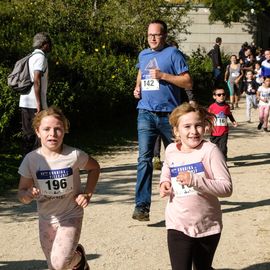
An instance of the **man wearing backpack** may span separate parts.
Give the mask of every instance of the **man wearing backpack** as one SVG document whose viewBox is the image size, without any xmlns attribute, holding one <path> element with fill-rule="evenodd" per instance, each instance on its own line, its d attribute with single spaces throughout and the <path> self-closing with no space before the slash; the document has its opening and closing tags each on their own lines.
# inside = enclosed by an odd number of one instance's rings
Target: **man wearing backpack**
<svg viewBox="0 0 270 270">
<path fill-rule="evenodd" d="M 48 63 L 46 53 L 49 53 L 51 50 L 52 44 L 50 36 L 44 32 L 40 32 L 35 35 L 33 39 L 33 46 L 34 50 L 29 60 L 29 70 L 31 78 L 33 85 L 29 93 L 24 95 L 20 95 L 19 107 L 21 108 L 22 123 L 22 127 L 24 146 L 25 154 L 31 151 L 38 146 L 38 141 L 34 131 L 32 127 L 32 121 L 36 113 L 43 109 L 47 108 L 47 96 L 48 74 Z"/>
</svg>

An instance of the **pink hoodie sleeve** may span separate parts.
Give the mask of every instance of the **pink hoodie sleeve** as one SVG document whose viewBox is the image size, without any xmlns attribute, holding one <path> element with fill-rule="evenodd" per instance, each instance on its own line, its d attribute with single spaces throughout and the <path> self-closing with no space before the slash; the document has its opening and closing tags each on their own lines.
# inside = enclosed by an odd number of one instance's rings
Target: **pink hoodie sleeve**
<svg viewBox="0 0 270 270">
<path fill-rule="evenodd" d="M 227 197 L 231 196 L 233 188 L 232 187 L 232 183 L 230 174 L 225 160 L 220 150 L 215 146 L 210 150 L 203 163 L 205 168 L 205 176 L 200 175 L 196 174 L 192 174 L 192 177 L 190 186 L 193 186 L 197 190 L 203 193 L 208 193 L 217 197 Z"/>
<path fill-rule="evenodd" d="M 164 182 L 171 182 L 171 178 L 170 169 L 167 163 L 166 157 L 165 155 L 165 159 L 162 167 L 160 179 L 160 184 Z"/>
</svg>

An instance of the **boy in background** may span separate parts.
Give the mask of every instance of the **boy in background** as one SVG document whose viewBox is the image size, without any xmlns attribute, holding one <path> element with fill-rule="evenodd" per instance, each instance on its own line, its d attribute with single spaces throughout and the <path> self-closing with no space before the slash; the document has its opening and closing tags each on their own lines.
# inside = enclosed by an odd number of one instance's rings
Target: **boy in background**
<svg viewBox="0 0 270 270">
<path fill-rule="evenodd" d="M 246 112 L 247 122 L 250 123 L 251 123 L 251 110 L 252 108 L 257 109 L 257 99 L 256 94 L 259 86 L 254 77 L 253 71 L 247 71 L 246 74 L 246 78 L 243 83 L 243 91 L 245 92 L 246 96 Z"/>
<path fill-rule="evenodd" d="M 216 118 L 214 125 L 214 127 L 211 133 L 210 140 L 211 142 L 216 144 L 219 148 L 223 154 L 226 160 L 227 160 L 227 145 L 229 128 L 227 118 L 229 118 L 232 123 L 234 127 L 237 127 L 237 123 L 234 118 L 231 112 L 230 107 L 225 101 L 226 97 L 225 91 L 223 87 L 218 87 L 214 89 L 213 93 L 213 97 L 215 101 L 215 102 L 210 105 L 208 109 L 208 111 L 214 114 L 215 114 Z"/>
</svg>

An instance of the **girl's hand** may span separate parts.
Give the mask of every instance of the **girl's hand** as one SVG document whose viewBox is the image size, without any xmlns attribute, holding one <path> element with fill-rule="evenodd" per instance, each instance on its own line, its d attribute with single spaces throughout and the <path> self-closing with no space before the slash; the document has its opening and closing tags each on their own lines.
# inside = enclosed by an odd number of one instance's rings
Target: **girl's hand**
<svg viewBox="0 0 270 270">
<path fill-rule="evenodd" d="M 31 194 L 34 199 L 39 197 L 40 195 L 40 190 L 37 188 L 33 186 L 32 188 L 28 189 L 28 190 Z"/>
<path fill-rule="evenodd" d="M 23 190 L 23 189 L 19 191 L 19 198 L 21 202 L 25 204 L 29 204 L 33 199 L 37 199 L 40 195 L 40 190 L 37 188 L 33 186 L 34 187 L 31 187 L 27 189 Z"/>
<path fill-rule="evenodd" d="M 88 206 L 90 199 L 92 195 L 93 194 L 80 194 L 76 196 L 75 200 L 78 205 L 84 208 L 86 208 Z"/>
<path fill-rule="evenodd" d="M 160 194 L 161 198 L 166 197 L 164 196 L 168 196 L 170 195 L 172 190 L 171 187 L 171 183 L 169 182 L 163 182 L 162 184 L 161 182 L 160 189 Z"/>
<path fill-rule="evenodd" d="M 190 186 L 191 182 L 191 173 L 188 171 L 184 171 L 186 172 L 180 172 L 177 177 L 177 181 L 182 185 L 185 185 Z"/>
</svg>

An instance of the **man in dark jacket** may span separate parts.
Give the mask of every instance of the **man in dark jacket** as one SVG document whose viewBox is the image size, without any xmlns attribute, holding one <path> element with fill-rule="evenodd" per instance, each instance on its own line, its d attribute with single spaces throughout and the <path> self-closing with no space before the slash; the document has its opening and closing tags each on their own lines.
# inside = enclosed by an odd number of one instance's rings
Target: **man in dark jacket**
<svg viewBox="0 0 270 270">
<path fill-rule="evenodd" d="M 214 83 L 217 84 L 222 80 L 221 72 L 222 64 L 220 49 L 220 46 L 222 42 L 222 39 L 219 37 L 217 37 L 216 40 L 216 42 L 213 48 L 208 54 L 211 57 L 213 68 Z"/>
</svg>

